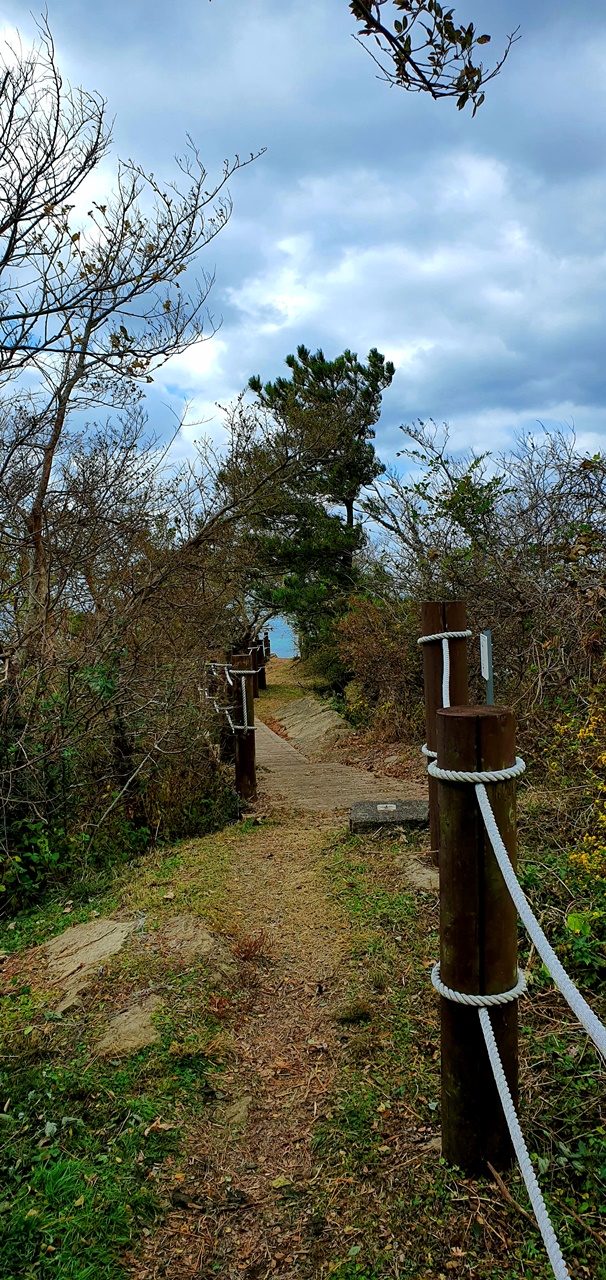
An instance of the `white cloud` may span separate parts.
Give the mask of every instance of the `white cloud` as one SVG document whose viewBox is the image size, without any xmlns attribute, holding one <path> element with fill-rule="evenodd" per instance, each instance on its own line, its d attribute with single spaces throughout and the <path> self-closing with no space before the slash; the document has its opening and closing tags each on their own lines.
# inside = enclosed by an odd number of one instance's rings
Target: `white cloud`
<svg viewBox="0 0 606 1280">
<path fill-rule="evenodd" d="M 540 420 L 575 421 L 581 439 L 606 438 L 603 334 L 606 327 L 606 164 L 601 143 L 606 126 L 606 17 L 591 0 L 536 0 L 531 7 L 519 0 L 493 5 L 491 29 L 496 50 L 503 32 L 521 20 L 524 34 L 474 122 L 451 103 L 434 103 L 387 89 L 352 39 L 348 6 L 329 0 L 219 0 L 212 4 L 176 0 L 170 9 L 114 0 L 82 12 L 68 0 L 54 0 L 52 18 L 61 57 L 71 78 L 109 93 L 120 148 L 162 173 L 189 128 L 212 172 L 223 155 L 267 144 L 267 154 L 232 181 L 234 219 L 203 256 L 200 264 L 217 272 L 211 308 L 225 319 L 218 336 L 174 361 L 158 376 L 152 395 L 178 412 L 191 400 L 191 418 L 210 417 L 218 439 L 222 428 L 215 402 L 233 398 L 255 372 L 269 379 L 284 371 L 283 358 L 301 342 L 332 355 L 348 346 L 362 356 L 376 344 L 399 369 L 386 398 L 377 443 L 389 453 L 397 446 L 397 423 L 417 416 L 451 420 L 457 441 L 482 448 L 485 440 L 504 442 L 515 429 Z M 26 0 L 9 0 L 6 19 L 32 27 Z M 106 190 L 111 164 L 82 195 Z M 472 17 L 487 21 L 481 0 L 464 0 Z M 192 426 L 184 431 L 184 449 L 196 431 Z"/>
</svg>

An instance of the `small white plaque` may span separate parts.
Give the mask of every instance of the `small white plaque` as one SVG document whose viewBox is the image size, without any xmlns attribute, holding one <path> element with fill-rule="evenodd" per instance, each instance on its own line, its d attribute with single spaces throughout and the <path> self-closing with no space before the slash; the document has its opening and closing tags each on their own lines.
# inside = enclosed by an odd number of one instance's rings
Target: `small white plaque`
<svg viewBox="0 0 606 1280">
<path fill-rule="evenodd" d="M 377 806 L 377 810 L 381 812 L 384 811 L 396 811 L 396 804 L 383 803 L 383 804 L 379 803 Z"/>
<path fill-rule="evenodd" d="M 488 681 L 490 676 L 489 663 L 488 638 L 484 633 L 480 633 L 480 646 L 481 668 L 481 673 L 483 678 Z"/>
</svg>

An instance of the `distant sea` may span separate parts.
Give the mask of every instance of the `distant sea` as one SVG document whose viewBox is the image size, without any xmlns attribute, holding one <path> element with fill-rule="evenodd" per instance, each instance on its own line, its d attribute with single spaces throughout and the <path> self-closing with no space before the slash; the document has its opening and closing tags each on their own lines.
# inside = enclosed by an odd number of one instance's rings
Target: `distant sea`
<svg viewBox="0 0 606 1280">
<path fill-rule="evenodd" d="M 271 650 L 276 656 L 284 658 L 291 658 L 298 654 L 298 646 L 294 635 L 288 623 L 282 618 L 277 618 L 267 627 L 270 635 Z"/>
</svg>

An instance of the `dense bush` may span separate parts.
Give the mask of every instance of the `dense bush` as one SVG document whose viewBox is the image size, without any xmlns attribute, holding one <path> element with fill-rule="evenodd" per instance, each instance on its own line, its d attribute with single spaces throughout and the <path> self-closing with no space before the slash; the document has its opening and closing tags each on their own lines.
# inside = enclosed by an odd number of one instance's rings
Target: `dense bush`
<svg viewBox="0 0 606 1280">
<path fill-rule="evenodd" d="M 422 731 L 423 717 L 423 685 L 417 645 L 418 621 L 416 607 L 407 599 L 382 599 L 370 595 L 351 598 L 349 610 L 338 625 L 338 650 L 343 661 L 355 676 L 345 690 L 345 712 L 352 721 L 373 726 L 382 736 L 393 739 Z"/>
<path fill-rule="evenodd" d="M 420 605 L 423 599 L 465 599 L 473 635 L 486 627 L 492 630 L 496 700 L 516 709 L 519 741 L 529 764 L 543 832 L 554 848 L 571 850 L 575 881 L 591 881 L 597 917 L 586 914 L 565 932 L 570 945 L 581 954 L 604 929 L 606 894 L 594 895 L 606 882 L 606 486 L 606 455 L 587 456 L 579 450 L 573 430 L 544 431 L 539 437 L 523 436 L 508 453 L 478 456 L 450 453 L 447 433 L 428 423 L 407 430 L 407 474 L 392 473 L 377 482 L 363 506 L 384 534 L 380 557 L 366 568 L 368 591 L 353 598 L 339 629 L 339 650 L 350 669 L 357 705 L 367 707 L 367 721 L 382 733 L 422 731 L 421 657 L 416 642 L 420 625 Z M 470 642 L 470 698 L 484 701 L 477 643 Z"/>
<path fill-rule="evenodd" d="M 406 431 L 410 442 L 404 449 L 410 468 L 404 477 L 394 473 L 374 489 L 364 506 L 385 532 L 393 585 L 391 594 L 418 606 L 423 599 L 466 599 L 470 626 L 476 634 L 482 628 L 492 629 L 497 698 L 515 706 L 522 731 L 536 735 L 549 730 L 560 711 L 586 712 L 603 670 L 605 641 L 606 501 L 606 456 L 587 457 L 578 450 L 573 432 L 561 430 L 520 438 L 513 450 L 499 455 L 454 455 L 448 451 L 448 432 L 422 424 Z M 477 689 L 477 660 L 472 649 L 472 678 Z"/>
</svg>

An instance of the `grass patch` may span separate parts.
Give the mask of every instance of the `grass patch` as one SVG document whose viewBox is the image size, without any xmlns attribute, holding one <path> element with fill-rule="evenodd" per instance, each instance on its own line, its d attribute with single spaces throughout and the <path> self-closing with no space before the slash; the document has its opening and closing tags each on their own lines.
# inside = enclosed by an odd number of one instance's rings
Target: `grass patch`
<svg viewBox="0 0 606 1280">
<path fill-rule="evenodd" d="M 52 1013 L 56 1000 L 22 964 L 17 979 L 6 983 L 0 1013 L 2 1044 L 0 1080 L 0 1277 L 7 1280 L 127 1280 L 126 1257 L 166 1208 L 168 1187 L 179 1167 L 182 1136 L 196 1126 L 222 1092 L 220 1086 L 231 1024 L 251 992 L 241 990 L 239 965 L 223 969 L 219 982 L 215 965 L 198 960 L 183 966 L 161 952 L 145 950 L 157 927 L 179 912 L 199 914 L 210 928 L 226 927 L 229 917 L 224 891 L 231 861 L 246 833 L 236 828 L 147 855 L 118 887 L 65 916 L 59 903 L 23 917 L 11 940 L 14 950 L 113 907 L 140 912 L 145 929 L 105 965 L 79 1004 L 60 1016 Z M 99 1059 L 95 1046 L 110 1014 L 136 998 L 142 988 L 160 992 L 165 1004 L 154 1016 L 161 1042 L 123 1058 Z"/>
<path fill-rule="evenodd" d="M 209 920 L 212 926 L 220 923 L 225 902 L 224 885 L 230 866 L 230 858 L 239 840 L 258 827 L 258 822 L 244 820 L 208 836 L 180 841 L 170 846 L 161 846 L 141 856 L 134 865 L 125 866 L 92 882 L 88 880 L 72 884 L 69 895 L 65 891 L 36 907 L 28 908 L 5 921 L 0 921 L 0 953 L 12 954 L 40 944 L 73 925 L 86 922 L 99 915 L 111 915 L 118 910 L 153 917 L 156 922 L 182 911 L 193 911 Z"/>
<path fill-rule="evenodd" d="M 214 1028 L 191 1016 L 187 1030 L 181 1029 L 182 1054 L 175 1053 L 174 1023 L 164 1025 L 161 1045 L 145 1049 L 123 1061 L 95 1061 L 85 1040 L 79 1043 L 64 1027 L 28 1048 L 13 1038 L 4 1057 L 5 1068 L 0 1075 L 4 1122 L 0 1129 L 0 1177 L 2 1188 L 0 1211 L 0 1275 L 28 1280 L 53 1278 L 123 1280 L 127 1273 L 121 1261 L 127 1247 L 162 1213 L 164 1205 L 163 1183 L 172 1166 L 177 1167 L 180 1133 L 216 1097 L 216 1065 L 209 1047 Z"/>
</svg>

